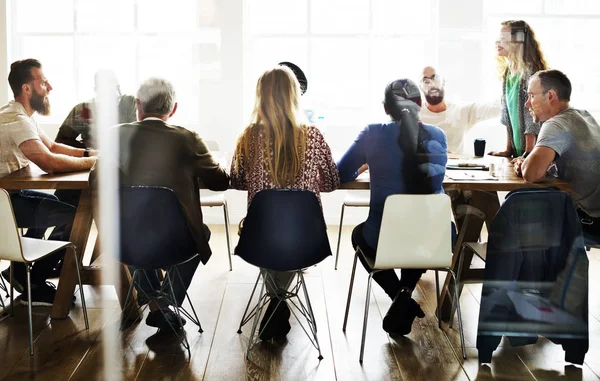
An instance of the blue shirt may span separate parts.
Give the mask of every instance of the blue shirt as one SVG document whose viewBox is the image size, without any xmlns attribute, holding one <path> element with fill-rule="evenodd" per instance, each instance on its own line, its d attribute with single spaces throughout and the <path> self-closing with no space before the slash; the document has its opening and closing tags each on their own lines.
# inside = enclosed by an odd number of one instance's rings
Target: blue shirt
<svg viewBox="0 0 600 381">
<path fill-rule="evenodd" d="M 358 175 L 357 170 L 365 163 L 369 165 L 370 179 L 370 206 L 369 215 L 362 230 L 366 242 L 372 247 L 376 249 L 385 201 L 388 195 L 406 193 L 406 179 L 403 173 L 402 162 L 404 155 L 397 141 L 400 130 L 397 122 L 391 121 L 383 124 L 371 124 L 364 128 L 350 147 L 337 164 L 341 183 L 353 181 Z M 442 185 L 447 159 L 447 145 L 445 133 L 437 127 L 431 125 L 423 124 L 424 133 L 419 134 L 426 153 L 432 153 L 429 170 L 429 176 L 434 180 L 433 187 L 436 193 L 444 193 Z"/>
</svg>

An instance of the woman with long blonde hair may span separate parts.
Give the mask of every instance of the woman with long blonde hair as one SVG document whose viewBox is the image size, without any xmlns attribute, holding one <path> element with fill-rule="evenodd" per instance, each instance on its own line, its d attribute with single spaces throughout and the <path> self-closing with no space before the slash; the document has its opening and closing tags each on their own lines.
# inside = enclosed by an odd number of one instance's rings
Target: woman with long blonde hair
<svg viewBox="0 0 600 381">
<path fill-rule="evenodd" d="M 256 90 L 256 100 L 250 123 L 239 137 L 235 151 L 231 168 L 231 183 L 233 188 L 248 191 L 248 206 L 256 194 L 263 189 L 294 189 L 309 190 L 315 193 L 320 200 L 319 192 L 333 192 L 339 185 L 339 175 L 329 147 L 319 130 L 314 126 L 309 125 L 300 107 L 301 88 L 292 70 L 285 66 L 277 66 L 264 72 L 258 80 Z M 264 316 L 268 318 L 274 312 L 269 324 L 263 319 L 259 330 L 261 340 L 267 340 L 285 336 L 290 329 L 289 321 L 290 311 L 284 301 L 273 311 L 278 302 L 278 295 L 288 284 L 292 274 L 283 272 L 272 272 L 279 287 L 268 289 L 272 301 L 269 305 Z"/>
<path fill-rule="evenodd" d="M 496 40 L 498 69 L 503 85 L 501 121 L 507 128 L 507 145 L 504 151 L 489 153 L 496 156 L 515 157 L 526 155 L 533 150 L 541 126 L 534 122 L 532 116 L 524 107 L 527 97 L 527 89 L 529 78 L 537 71 L 547 69 L 547 64 L 535 34 L 531 27 L 524 20 L 509 20 L 501 23 L 500 37 Z"/>
</svg>

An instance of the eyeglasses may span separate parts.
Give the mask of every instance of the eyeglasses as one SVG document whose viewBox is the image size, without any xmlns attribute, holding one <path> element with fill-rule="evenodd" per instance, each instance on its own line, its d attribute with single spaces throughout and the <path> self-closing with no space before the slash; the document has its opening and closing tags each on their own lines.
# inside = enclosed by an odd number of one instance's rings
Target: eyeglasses
<svg viewBox="0 0 600 381">
<path fill-rule="evenodd" d="M 442 86 L 444 81 L 442 77 L 439 75 L 435 74 L 430 77 L 423 77 L 421 80 L 421 84 L 424 86 L 431 86 L 440 87 Z"/>
</svg>

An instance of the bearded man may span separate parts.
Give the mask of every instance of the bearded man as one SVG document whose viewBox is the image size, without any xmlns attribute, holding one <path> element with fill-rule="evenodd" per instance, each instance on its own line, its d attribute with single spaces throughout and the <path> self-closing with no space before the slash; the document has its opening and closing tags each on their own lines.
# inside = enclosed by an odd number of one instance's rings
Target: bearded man
<svg viewBox="0 0 600 381">
<path fill-rule="evenodd" d="M 41 63 L 35 59 L 26 59 L 12 63 L 8 79 L 15 100 L 0 108 L 0 178 L 28 166 L 32 162 L 47 173 L 71 172 L 91 169 L 95 162 L 94 151 L 75 148 L 56 143 L 49 138 L 34 119 L 32 114 L 50 115 L 50 103 L 48 97 L 53 88 L 43 72 Z M 40 238 L 47 228 L 55 227 L 49 239 L 68 241 L 76 210 L 75 206 L 63 202 L 55 195 L 30 190 L 10 191 L 11 200 L 18 227 L 28 229 L 25 237 Z M 49 278 L 58 276 L 65 252 L 64 249 L 35 262 L 30 271 L 31 281 L 31 305 L 36 306 L 52 306 L 56 291 L 52 284 L 45 281 Z M 21 303 L 27 304 L 26 275 L 26 266 L 22 263 L 13 263 L 12 286 L 23 295 L 20 299 Z M 9 281 L 9 271 L 5 270 L 1 275 Z"/>
</svg>

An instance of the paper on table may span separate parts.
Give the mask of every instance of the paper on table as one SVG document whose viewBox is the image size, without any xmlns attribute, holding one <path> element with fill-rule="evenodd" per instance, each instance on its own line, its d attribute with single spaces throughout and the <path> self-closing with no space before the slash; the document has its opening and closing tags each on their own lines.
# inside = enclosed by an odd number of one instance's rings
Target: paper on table
<svg viewBox="0 0 600 381">
<path fill-rule="evenodd" d="M 499 179 L 495 177 L 488 174 L 490 173 L 471 171 L 467 172 L 461 171 L 447 171 L 445 176 L 450 179 L 460 181 L 460 180 L 465 181 L 496 181 Z"/>
<path fill-rule="evenodd" d="M 552 324 L 565 324 L 572 325 L 585 324 L 582 320 L 574 316 L 554 305 L 547 300 L 537 295 L 525 295 L 519 292 L 508 291 L 507 294 L 513 303 L 517 313 L 523 318 L 527 320 L 536 321 Z"/>
</svg>

